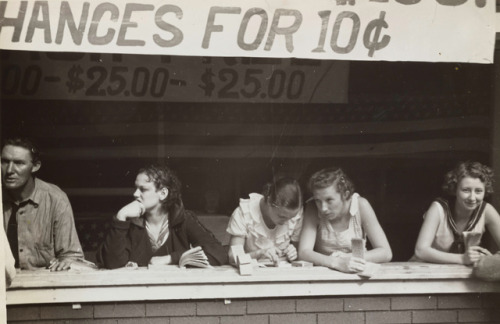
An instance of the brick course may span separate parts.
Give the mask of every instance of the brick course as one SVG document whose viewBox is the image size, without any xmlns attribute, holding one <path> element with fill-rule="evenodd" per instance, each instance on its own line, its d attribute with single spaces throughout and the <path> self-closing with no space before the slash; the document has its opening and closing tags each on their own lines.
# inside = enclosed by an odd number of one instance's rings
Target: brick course
<svg viewBox="0 0 500 324">
<path fill-rule="evenodd" d="M 36 320 L 40 319 L 40 314 L 41 310 L 40 306 L 21 306 L 15 305 L 17 306 L 11 306 L 7 307 L 7 317 L 8 319 L 25 320 Z"/>
<path fill-rule="evenodd" d="M 170 324 L 219 324 L 219 318 L 217 317 L 175 317 L 170 319 Z"/>
<path fill-rule="evenodd" d="M 438 309 L 452 309 L 473 308 L 481 308 L 481 300 L 479 295 L 460 295 L 456 296 L 438 296 Z"/>
<path fill-rule="evenodd" d="M 412 316 L 413 320 L 413 323 L 453 323 L 457 322 L 457 310 L 434 310 L 432 311 L 414 311 Z"/>
<path fill-rule="evenodd" d="M 447 294 L 446 295 L 382 296 L 353 297 L 353 296 L 277 298 L 233 299 L 228 304 L 221 300 L 152 301 L 104 303 L 89 303 L 81 304 L 81 309 L 73 309 L 72 304 L 22 305 L 7 306 L 8 323 L 21 324 L 27 323 L 42 324 L 169 324 L 275 324 L 279 323 L 294 324 L 304 323 L 321 324 L 340 323 L 345 324 L 410 323 L 499 323 L 500 315 L 500 294 Z"/>
<path fill-rule="evenodd" d="M 217 301 L 205 301 L 197 303 L 197 315 L 242 315 L 246 313 L 246 303 L 243 301 L 231 300 L 231 303 L 226 304 L 221 300 Z"/>
<path fill-rule="evenodd" d="M 41 308 L 40 318 L 43 319 L 92 319 L 94 314 L 93 315 L 94 310 L 91 305 L 81 305 L 81 309 L 73 309 L 71 304 L 66 304 L 62 305 L 48 305 Z"/>
<path fill-rule="evenodd" d="M 327 312 L 342 311 L 344 306 L 344 300 L 341 298 L 311 298 L 307 299 L 296 299 L 296 312 Z"/>
<path fill-rule="evenodd" d="M 80 320 L 75 320 L 59 322 L 53 322 L 51 323 L 62 324 L 68 324 L 66 323 L 75 324 L 118 324 L 118 320 L 120 324 L 125 323 L 123 319 L 117 320 L 119 319 L 82 319 Z M 168 324 L 168 320 L 166 323 L 165 321 L 162 323 Z M 40 324 L 42 323 L 36 322 L 36 324 Z"/>
<path fill-rule="evenodd" d="M 94 318 L 114 318 L 125 317 L 145 317 L 145 304 L 139 303 L 116 303 L 112 304 L 99 304 L 94 306 Z"/>
<path fill-rule="evenodd" d="M 262 300 L 249 300 L 247 303 L 247 314 L 259 314 L 282 313 L 290 313 L 295 312 L 295 299 L 264 299 Z"/>
<path fill-rule="evenodd" d="M 56 323 L 52 320 L 42 320 L 40 321 L 35 321 L 37 322 L 31 321 L 16 321 L 13 323 L 18 324 L 30 324 L 34 323 L 39 324 L 52 324 Z M 9 323 L 13 322 L 9 320 L 8 323 Z M 93 321 L 92 323 L 94 323 Z"/>
<path fill-rule="evenodd" d="M 269 315 L 245 315 L 243 316 L 227 316 L 221 317 L 221 319 L 220 324 L 269 324 Z"/>
<path fill-rule="evenodd" d="M 157 317 L 161 316 L 165 317 L 170 316 L 192 316 L 196 315 L 196 303 L 178 302 L 150 302 L 146 304 L 146 317 Z"/>
<path fill-rule="evenodd" d="M 485 308 L 492 308 L 499 309 L 500 301 L 500 294 L 482 294 L 481 297 L 482 303 L 482 307 Z"/>
<path fill-rule="evenodd" d="M 437 297 L 433 296 L 403 296 L 399 297 L 391 297 L 391 310 L 407 310 L 428 309 L 436 309 L 437 305 Z"/>
<path fill-rule="evenodd" d="M 169 324 L 171 319 L 162 317 L 157 317 L 159 318 L 125 318 L 119 319 L 117 320 L 117 324 Z M 73 322 L 70 324 L 74 324 Z"/>
<path fill-rule="evenodd" d="M 378 310 L 390 310 L 390 298 L 386 297 L 362 297 L 360 298 L 346 298 L 344 302 L 344 311 L 357 311 Z"/>
<path fill-rule="evenodd" d="M 365 315 L 366 320 L 365 323 L 368 324 L 380 324 L 401 323 L 411 323 L 412 315 L 410 311 L 397 311 L 393 312 L 387 311 L 380 312 L 366 312 Z"/>
<path fill-rule="evenodd" d="M 269 323 L 272 324 L 280 324 L 284 323 L 289 324 L 294 324 L 315 323 L 316 321 L 316 314 L 275 314 L 269 316 L 270 320 Z"/>
<path fill-rule="evenodd" d="M 471 310 L 458 310 L 458 321 L 462 323 L 479 322 L 487 322 L 500 321 L 500 310 L 486 309 L 477 309 Z M 500 308 L 500 305 L 497 306 Z"/>
<path fill-rule="evenodd" d="M 318 324 L 329 324 L 333 323 L 352 324 L 365 324 L 365 313 L 361 312 L 343 313 L 338 312 L 340 313 L 318 314 Z"/>
</svg>

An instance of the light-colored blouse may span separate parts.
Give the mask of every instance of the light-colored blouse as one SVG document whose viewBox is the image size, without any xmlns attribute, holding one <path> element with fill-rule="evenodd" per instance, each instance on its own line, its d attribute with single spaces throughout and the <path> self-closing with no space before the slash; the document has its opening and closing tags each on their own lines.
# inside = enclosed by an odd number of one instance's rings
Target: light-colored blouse
<svg viewBox="0 0 500 324">
<path fill-rule="evenodd" d="M 278 225 L 272 229 L 268 228 L 264 221 L 260 208 L 260 202 L 263 197 L 261 194 L 251 193 L 248 199 L 240 199 L 240 203 L 233 213 L 228 224 L 227 231 L 230 235 L 245 237 L 245 242 L 244 249 L 247 253 L 261 249 L 267 249 L 276 246 L 281 252 L 278 256 L 282 257 L 286 248 L 287 248 L 291 241 L 298 242 L 302 225 L 303 212 L 301 208 L 298 214 L 282 225 Z"/>
</svg>

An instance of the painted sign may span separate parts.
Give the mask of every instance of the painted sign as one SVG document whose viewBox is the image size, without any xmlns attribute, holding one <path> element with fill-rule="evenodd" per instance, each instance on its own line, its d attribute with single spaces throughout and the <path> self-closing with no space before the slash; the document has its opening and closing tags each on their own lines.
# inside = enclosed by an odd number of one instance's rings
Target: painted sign
<svg viewBox="0 0 500 324">
<path fill-rule="evenodd" d="M 0 2 L 0 48 L 13 50 L 170 55 L 188 56 L 306 58 L 314 59 L 461 62 L 493 63 L 495 31 L 495 1 L 475 0 L 318 0 L 311 1 L 295 0 L 168 0 L 137 0 L 82 0 L 60 1 L 10 0 Z"/>
<path fill-rule="evenodd" d="M 152 56 L 129 54 L 107 54 L 7 51 L 2 54 L 2 64 L 0 64 L 0 96 L 4 99 L 45 100 L 154 101 L 183 102 L 266 102 L 289 103 L 347 103 L 347 84 L 349 68 L 348 61 L 334 61 L 270 58 L 222 58 L 179 56 Z"/>
</svg>

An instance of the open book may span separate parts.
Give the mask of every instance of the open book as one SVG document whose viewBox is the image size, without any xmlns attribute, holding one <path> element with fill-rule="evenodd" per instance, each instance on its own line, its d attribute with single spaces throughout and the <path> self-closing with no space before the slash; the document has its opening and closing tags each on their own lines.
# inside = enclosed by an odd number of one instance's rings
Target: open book
<svg viewBox="0 0 500 324">
<path fill-rule="evenodd" d="M 212 268 L 208 261 L 208 259 L 204 252 L 200 246 L 189 249 L 181 255 L 179 262 L 179 266 L 184 268 L 188 266 L 193 267 L 208 268 Z"/>
</svg>

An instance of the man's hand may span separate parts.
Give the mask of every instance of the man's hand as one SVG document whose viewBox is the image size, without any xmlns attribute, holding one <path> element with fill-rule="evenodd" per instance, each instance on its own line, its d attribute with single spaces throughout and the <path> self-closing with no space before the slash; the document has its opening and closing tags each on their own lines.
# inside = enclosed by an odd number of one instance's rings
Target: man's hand
<svg viewBox="0 0 500 324">
<path fill-rule="evenodd" d="M 129 218 L 137 218 L 141 216 L 145 212 L 145 208 L 143 204 L 136 200 L 134 200 L 134 201 L 121 208 L 119 212 L 117 214 L 117 219 L 121 221 L 126 221 L 128 217 Z"/>
<path fill-rule="evenodd" d="M 52 259 L 54 260 L 51 260 L 49 265 L 48 268 L 51 271 L 60 271 L 69 270 L 72 262 L 74 261 L 70 259 L 60 259 L 62 260 L 56 259 Z"/>
</svg>

